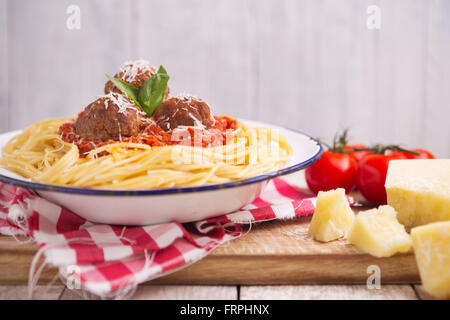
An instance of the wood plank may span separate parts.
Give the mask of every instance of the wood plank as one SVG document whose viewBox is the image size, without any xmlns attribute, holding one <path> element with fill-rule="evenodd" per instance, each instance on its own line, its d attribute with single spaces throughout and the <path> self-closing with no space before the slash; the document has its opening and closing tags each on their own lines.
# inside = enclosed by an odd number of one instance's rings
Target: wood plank
<svg viewBox="0 0 450 320">
<path fill-rule="evenodd" d="M 247 1 L 234 0 L 218 1 L 205 13 L 209 18 L 210 28 L 209 42 L 209 56 L 208 67 L 206 71 L 210 82 L 208 101 L 216 114 L 228 114 L 231 106 L 234 116 L 246 119 L 252 119 L 258 107 L 256 94 L 254 88 L 257 76 L 257 64 L 255 58 L 257 44 L 256 29 L 251 14 L 251 4 Z"/>
<path fill-rule="evenodd" d="M 218 285 L 249 284 L 324 284 L 347 283 L 365 283 L 368 277 L 367 266 L 378 265 L 381 271 L 381 282 L 385 284 L 418 282 L 419 278 L 414 256 L 411 252 L 387 258 L 376 258 L 363 253 L 345 241 L 335 241 L 327 243 L 316 242 L 307 235 L 310 217 L 304 217 L 295 220 L 287 221 L 271 221 L 253 225 L 251 231 L 242 237 L 216 249 L 212 254 L 190 266 L 177 272 L 149 282 L 153 284 L 203 284 Z M 19 247 L 7 245 L 2 241 L 16 241 L 8 237 L 0 237 L 0 283 L 22 283 L 27 281 L 30 264 L 36 248 L 33 244 L 24 244 Z M 302 187 L 305 182 L 302 173 L 288 176 L 290 183 Z M 42 283 L 51 280 L 56 274 L 47 268 L 41 277 Z M 363 201 L 360 194 L 353 195 L 363 205 L 354 209 L 358 211 L 369 208 Z"/>
<path fill-rule="evenodd" d="M 306 234 L 310 217 L 289 221 L 272 221 L 255 225 L 250 233 L 243 237 L 235 240 L 228 245 L 218 248 L 209 256 L 186 268 L 162 278 L 152 280 L 153 284 L 295 284 L 328 283 L 365 283 L 368 276 L 367 267 L 374 264 L 381 268 L 381 283 L 408 283 L 419 282 L 419 277 L 413 253 L 399 254 L 389 258 L 376 258 L 359 251 L 345 241 L 336 241 L 324 244 L 310 239 Z M 0 283 L 18 283 L 26 281 L 28 277 L 28 270 L 36 248 L 31 245 L 25 245 L 19 249 L 10 246 L 0 245 Z M 55 275 L 48 269 L 40 278 L 44 281 L 50 281 Z M 1 241 L 8 241 L 8 237 L 0 237 Z"/>
<path fill-rule="evenodd" d="M 132 299 L 139 300 L 181 300 L 185 299 L 200 300 L 237 300 L 238 295 L 236 286 L 176 286 L 140 285 Z"/>
<path fill-rule="evenodd" d="M 28 1 L 8 1 L 8 28 L 9 83 L 16 85 L 9 87 L 9 105 L 11 113 L 9 121 L 10 129 L 20 129 L 32 123 L 46 118 L 76 115 L 82 108 L 102 94 L 106 80 L 105 73 L 114 74 L 122 63 L 130 58 L 129 47 L 130 19 L 128 3 L 116 0 L 107 2 L 83 0 L 76 2 L 81 11 L 81 29 L 69 30 L 66 26 L 66 21 L 69 15 L 65 12 L 70 3 L 45 0 L 39 2 L 26 0 Z"/>
<path fill-rule="evenodd" d="M 359 50 L 358 45 L 368 39 L 358 33 L 362 24 L 357 25 L 364 17 L 364 6 L 362 2 L 343 1 L 338 3 L 331 1 L 287 1 L 275 2 L 269 1 L 256 1 L 256 15 L 259 41 L 258 54 L 259 67 L 258 92 L 259 110 L 255 110 L 260 119 L 304 131 L 328 141 L 340 127 L 349 125 L 349 121 L 353 121 L 355 126 L 367 127 L 372 124 L 364 121 L 370 117 L 371 108 L 365 107 L 363 116 L 359 117 L 360 103 L 352 103 L 357 96 L 366 89 L 364 79 L 358 77 L 358 57 L 366 53 Z"/>
<path fill-rule="evenodd" d="M 381 29 L 375 32 L 378 34 L 376 50 L 377 58 L 376 66 L 378 70 L 378 83 L 374 90 L 377 97 L 377 104 L 373 110 L 374 114 L 373 120 L 377 140 L 373 142 L 387 141 L 412 147 L 427 147 L 424 143 L 423 112 L 425 96 L 425 82 L 424 78 L 425 62 L 427 17 L 425 13 L 429 3 L 422 1 L 410 1 L 406 6 L 405 2 L 395 1 L 389 1 L 380 5 L 382 18 Z M 412 126 L 415 130 L 411 130 Z"/>
<path fill-rule="evenodd" d="M 142 300 L 237 300 L 237 286 L 172 286 L 150 285 L 140 285 L 135 291 L 130 293 L 125 299 Z M 83 293 L 79 290 L 72 290 L 65 288 L 64 292 L 60 300 L 100 299 L 99 298 L 89 294 Z"/>
<path fill-rule="evenodd" d="M 156 1 L 131 1 L 133 31 L 130 36 L 133 49 L 133 55 L 137 58 L 143 58 L 149 60 L 151 64 L 158 66 L 161 64 L 165 66 L 171 77 L 169 84 L 172 95 L 187 93 L 201 97 L 208 102 L 211 98 L 211 88 L 214 84 L 214 76 L 211 71 L 212 62 L 210 50 L 216 29 L 217 5 L 209 1 L 189 0 L 185 1 L 172 1 L 168 2 Z M 155 11 L 159 14 L 147 14 Z"/>
<path fill-rule="evenodd" d="M 28 290 L 28 286 L 24 285 L 9 285 L 5 286 L 0 286 L 0 300 L 29 300 Z M 55 300 L 59 299 L 65 287 L 61 285 L 49 285 L 51 286 L 43 285 L 38 285 L 33 292 L 33 299 L 38 300 Z"/>
<path fill-rule="evenodd" d="M 152 280 L 151 284 L 208 284 L 212 285 L 257 284 L 310 284 L 365 283 L 368 277 L 367 268 L 372 265 L 376 265 L 381 269 L 381 283 L 416 283 L 420 281 L 413 252 L 395 255 L 389 258 L 377 258 L 361 252 L 345 240 L 341 240 L 324 243 L 315 241 L 306 234 L 312 217 L 303 217 L 294 220 L 286 221 L 270 221 L 253 225 L 250 231 L 240 238 L 218 248 L 208 256 L 188 267 L 164 277 Z M 30 264 L 36 249 L 35 244 L 25 244 L 18 246 L 7 245 L 4 241 L 13 244 L 15 240 L 9 237 L 0 237 L 0 283 L 22 283 L 27 281 Z M 302 187 L 305 183 L 302 173 L 286 176 L 290 183 Z M 355 212 L 370 208 L 358 193 L 353 193 L 354 198 L 362 205 L 354 208 Z M 55 272 L 47 267 L 40 278 L 42 282 L 47 282 L 54 278 Z"/>
<path fill-rule="evenodd" d="M 172 77 L 170 84 L 175 94 L 187 91 L 205 98 L 218 113 L 223 112 L 242 117 L 264 120 L 299 129 L 329 141 L 337 129 L 348 126 L 352 128 L 352 136 L 363 142 L 396 142 L 428 148 L 442 158 L 450 155 L 450 132 L 447 128 L 450 94 L 447 85 L 450 71 L 448 31 L 450 27 L 450 4 L 447 0 L 382 2 L 378 1 L 303 1 L 233 0 L 216 3 L 193 0 L 183 1 L 175 0 L 163 2 L 79 0 L 82 20 L 81 30 L 68 31 L 65 25 L 67 3 L 42 0 L 38 4 L 33 0 L 13 1 L 0 0 L 0 15 L 6 16 L 0 20 L 0 52 L 6 51 L 7 59 L 0 55 L 0 69 L 9 66 L 9 73 L 0 75 L 0 130 L 17 129 L 43 118 L 70 115 L 74 115 L 101 93 L 105 81 L 104 73 L 114 73 L 125 59 L 147 58 L 154 64 L 164 64 Z M 365 24 L 367 16 L 365 9 L 372 4 L 381 5 L 382 21 L 380 30 L 368 30 Z M 7 90 L 2 84 L 6 81 L 14 85 Z"/>
<path fill-rule="evenodd" d="M 423 285 L 414 285 L 414 290 L 415 288 L 416 293 L 421 300 L 436 300 L 436 298 L 429 293 L 424 289 Z"/>
<path fill-rule="evenodd" d="M 7 0 L 0 0 L 0 71 L 1 69 L 0 76 L 0 133 L 8 131 L 9 127 L 9 121 L 8 96 L 9 92 L 8 79 L 8 31 L 7 24 L 8 20 L 7 13 Z"/>
<path fill-rule="evenodd" d="M 391 283 L 418 283 L 420 279 L 413 253 L 399 254 L 389 258 L 376 258 L 361 252 L 346 241 L 342 240 L 325 243 L 315 241 L 307 235 L 311 216 L 288 221 L 270 221 L 253 225 L 250 232 L 239 238 L 218 248 L 207 257 L 182 270 L 151 281 L 152 284 L 208 284 L 212 285 L 255 284 L 308 284 L 365 283 L 368 277 L 367 268 L 372 265 L 377 265 L 381 271 L 381 282 L 386 284 Z M 23 283 L 27 281 L 30 264 L 37 247 L 33 244 L 14 246 L 7 244 L 16 241 L 9 237 L 0 237 L 0 283 Z M 302 172 L 285 177 L 292 184 L 304 188 L 305 182 Z M 50 281 L 55 275 L 54 270 L 46 269 L 40 278 L 43 282 Z M 370 208 L 363 200 L 360 194 L 354 193 L 354 198 L 363 205 L 353 208 L 358 211 Z"/>
<path fill-rule="evenodd" d="M 330 300 L 379 300 L 383 299 L 388 300 L 417 300 L 417 296 L 410 285 L 382 285 L 380 289 L 375 289 L 369 290 L 365 285 L 314 285 L 310 286 L 300 285 L 298 286 L 242 286 L 240 289 L 240 299 L 243 300 Z"/>
<path fill-rule="evenodd" d="M 315 241 L 306 234 L 312 217 L 303 217 L 290 221 L 271 221 L 253 225 L 251 232 L 236 240 L 215 250 L 211 255 L 191 266 L 178 272 L 159 279 L 155 279 L 151 283 L 165 283 L 176 284 L 180 282 L 194 284 L 302 284 L 365 283 L 368 277 L 367 268 L 373 265 L 379 266 L 381 273 L 381 282 L 386 284 L 391 283 L 418 283 L 420 279 L 413 252 L 398 254 L 388 258 L 377 258 L 361 252 L 345 240 L 341 240 L 325 243 Z M 370 208 L 363 201 L 359 193 L 353 196 L 364 205 L 354 209 L 356 212 Z M 291 175 L 291 184 L 297 175 Z"/>
<path fill-rule="evenodd" d="M 426 12 L 428 19 L 427 34 L 426 39 L 427 45 L 425 75 L 425 81 L 426 101 L 424 102 L 423 119 L 423 130 L 416 130 L 422 132 L 427 132 L 423 136 L 425 140 L 424 145 L 432 147 L 435 152 L 437 157 L 450 158 L 450 132 L 449 128 L 450 110 L 449 106 L 450 96 L 449 84 L 450 82 L 450 61 L 448 58 L 450 55 L 450 41 L 448 41 L 450 26 L 450 2 L 445 0 L 430 1 Z M 448 40 L 442 42 L 443 37 Z M 445 122 L 440 119 L 447 119 Z"/>
<path fill-rule="evenodd" d="M 88 292 L 87 292 L 80 290 L 72 290 L 65 287 L 60 297 L 60 300 L 100 300 L 101 298 Z"/>
<path fill-rule="evenodd" d="M 292 253 L 296 250 L 291 248 L 291 252 L 286 249 L 285 254 L 276 254 L 272 255 L 260 254 L 256 252 L 270 252 L 272 249 L 266 249 L 263 245 L 257 248 L 251 248 L 253 254 L 244 255 L 228 253 L 222 247 L 206 258 L 183 270 L 165 277 L 153 280 L 153 283 L 227 284 L 305 284 L 348 283 L 365 283 L 368 277 L 367 267 L 373 265 L 380 266 L 382 283 L 401 283 L 418 282 L 419 278 L 413 255 L 409 254 L 398 255 L 390 258 L 375 258 L 365 254 L 359 254 L 351 255 L 345 250 L 335 253 L 315 255 L 304 252 L 298 255 Z M 239 251 L 239 249 L 231 249 L 235 246 L 230 244 L 229 249 Z M 266 234 L 268 242 L 271 236 Z"/>
<path fill-rule="evenodd" d="M 29 270 L 32 262 L 32 260 L 37 251 L 37 245 L 30 243 L 18 244 L 14 238 L 7 236 L 0 236 L 0 284 L 23 284 L 28 283 Z M 53 280 L 57 274 L 56 269 L 47 267 L 45 267 L 40 277 L 39 283 L 47 283 Z M 18 237 L 22 241 L 26 240 L 24 237 Z"/>
<path fill-rule="evenodd" d="M 217 114 L 226 113 L 239 117 L 252 118 L 256 105 L 253 87 L 256 81 L 254 54 L 255 44 L 257 40 L 255 27 L 252 23 L 247 2 L 236 0 L 224 1 L 213 3 L 206 1 L 189 0 L 185 1 L 158 2 L 136 1 L 130 2 L 131 6 L 132 23 L 131 44 L 133 57 L 141 57 L 147 59 L 154 65 L 164 64 L 171 76 L 169 84 L 172 95 L 187 93 L 197 95 L 209 103 Z M 148 19 L 147 12 L 159 12 Z"/>
</svg>

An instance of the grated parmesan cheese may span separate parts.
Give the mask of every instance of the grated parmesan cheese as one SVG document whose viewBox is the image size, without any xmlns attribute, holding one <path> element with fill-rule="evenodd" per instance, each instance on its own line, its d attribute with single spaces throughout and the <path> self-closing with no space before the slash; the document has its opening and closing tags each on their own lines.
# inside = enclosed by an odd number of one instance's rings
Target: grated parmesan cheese
<svg viewBox="0 0 450 320">
<path fill-rule="evenodd" d="M 204 129 L 206 128 L 200 120 L 196 118 L 193 114 L 189 112 L 189 114 L 188 112 L 190 118 L 194 120 L 194 125 L 193 127 L 195 128 Z"/>
<path fill-rule="evenodd" d="M 197 97 L 194 95 L 184 92 L 182 93 L 177 95 L 172 97 L 172 98 L 176 98 L 182 100 L 187 103 L 190 104 L 191 104 L 193 100 L 202 101 L 203 101 L 202 99 Z"/>
<path fill-rule="evenodd" d="M 104 101 L 105 109 L 108 109 L 109 103 L 112 103 L 118 107 L 118 113 L 126 114 L 128 109 L 131 109 L 135 110 L 138 114 L 145 115 L 145 113 L 138 108 L 132 101 L 123 95 L 115 92 L 109 92 L 108 94 L 101 96 L 98 97 L 100 98 L 104 98 Z"/>
<path fill-rule="evenodd" d="M 147 60 L 139 59 L 140 60 L 131 61 L 127 61 L 122 65 L 120 69 L 120 73 L 122 73 L 121 78 L 122 80 L 127 82 L 130 83 L 134 81 L 139 73 L 145 73 L 149 71 L 152 75 L 156 73 L 156 69 L 152 66 L 151 66 Z"/>
</svg>

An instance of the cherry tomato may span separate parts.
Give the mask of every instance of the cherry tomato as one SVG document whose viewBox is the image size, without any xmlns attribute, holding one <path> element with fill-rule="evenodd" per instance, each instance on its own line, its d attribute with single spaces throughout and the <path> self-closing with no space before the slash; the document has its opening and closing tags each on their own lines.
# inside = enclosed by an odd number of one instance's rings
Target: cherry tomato
<svg viewBox="0 0 450 320">
<path fill-rule="evenodd" d="M 357 179 L 357 187 L 366 199 L 375 204 L 379 205 L 387 203 L 387 198 L 386 191 L 384 186 L 386 178 L 389 161 L 399 159 L 407 159 L 403 152 L 399 152 L 395 151 L 385 155 L 373 154 L 369 155 L 362 159 L 359 165 L 359 169 Z"/>
<path fill-rule="evenodd" d="M 433 159 L 435 158 L 433 154 L 428 151 L 424 149 L 413 149 L 410 151 L 418 152 L 419 154 L 420 155 L 415 155 L 410 153 L 404 152 L 405 157 L 409 159 Z"/>
<path fill-rule="evenodd" d="M 358 163 L 366 156 L 373 153 L 370 151 L 354 151 L 356 152 L 351 152 L 351 155 L 356 159 Z M 344 146 L 344 151 L 350 151 L 354 149 L 355 148 L 361 149 L 365 149 L 369 148 L 365 145 L 361 144 L 348 144 L 345 148 Z"/>
<path fill-rule="evenodd" d="M 325 151 L 319 160 L 305 170 L 305 175 L 306 181 L 310 190 L 316 193 L 320 191 L 326 191 L 338 188 L 344 188 L 348 193 L 356 186 L 357 170 L 357 162 L 351 154 L 345 153 L 334 153 L 329 151 Z"/>
</svg>

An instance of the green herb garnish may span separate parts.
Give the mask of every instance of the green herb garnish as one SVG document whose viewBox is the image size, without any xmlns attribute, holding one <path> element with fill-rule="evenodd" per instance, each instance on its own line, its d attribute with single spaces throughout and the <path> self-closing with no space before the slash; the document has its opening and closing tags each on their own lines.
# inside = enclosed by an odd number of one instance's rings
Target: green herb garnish
<svg viewBox="0 0 450 320">
<path fill-rule="evenodd" d="M 141 110 L 145 112 L 147 117 L 150 117 L 158 107 L 162 104 L 167 87 L 168 80 L 170 78 L 163 66 L 160 66 L 157 72 L 151 78 L 147 79 L 139 89 L 128 83 L 122 80 L 106 75 L 111 82 L 124 94 L 134 102 Z"/>
<path fill-rule="evenodd" d="M 141 108 L 147 115 L 151 116 L 158 107 L 162 104 L 167 86 L 168 81 L 170 77 L 169 76 L 163 66 L 160 66 L 158 72 L 144 82 L 139 91 L 138 95 L 138 99 L 141 104 Z"/>
<path fill-rule="evenodd" d="M 138 99 L 139 93 L 139 89 L 128 83 L 120 79 L 112 77 L 106 74 L 107 78 L 124 94 L 130 98 L 137 105 L 142 109 Z"/>
</svg>

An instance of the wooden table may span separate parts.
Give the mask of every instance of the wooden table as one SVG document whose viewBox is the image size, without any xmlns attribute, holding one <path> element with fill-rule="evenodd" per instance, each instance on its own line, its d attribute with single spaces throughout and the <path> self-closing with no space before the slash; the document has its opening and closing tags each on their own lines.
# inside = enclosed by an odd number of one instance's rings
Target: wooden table
<svg viewBox="0 0 450 320">
<path fill-rule="evenodd" d="M 282 285 L 274 286 L 270 285 L 258 286 L 215 286 L 193 285 L 140 285 L 131 299 L 140 300 L 150 299 L 155 300 L 183 299 L 202 300 L 211 300 L 216 299 L 225 300 L 276 299 L 298 300 L 335 299 L 340 300 L 365 299 L 386 299 L 393 300 L 397 299 L 406 300 L 433 299 L 423 289 L 421 285 L 411 284 L 403 285 L 382 285 L 380 289 L 368 290 L 365 285 Z M 91 299 L 96 297 L 84 296 L 81 292 L 68 289 L 62 285 L 40 285 L 35 289 L 34 299 L 56 299 L 60 300 Z M 27 299 L 27 285 L 0 285 L 0 300 L 9 299 Z"/>
<path fill-rule="evenodd" d="M 260 299 L 431 299 L 420 284 L 412 252 L 384 259 L 376 258 L 358 251 L 343 240 L 324 244 L 305 238 L 309 217 L 284 222 L 274 221 L 255 225 L 250 232 L 240 239 L 233 240 L 230 244 L 217 248 L 212 254 L 200 261 L 184 269 L 170 275 L 139 286 L 131 299 L 212 299 L 235 300 Z M 28 298 L 26 283 L 30 264 L 35 252 L 34 245 L 28 244 L 19 249 L 9 246 L 0 245 L 0 299 L 24 299 Z M 56 274 L 53 269 L 48 269 L 41 276 L 42 283 L 36 288 L 34 299 L 96 299 L 96 297 L 85 296 L 79 291 L 69 290 L 59 283 L 51 286 L 46 285 Z M 373 264 L 379 265 L 382 270 L 382 283 L 380 289 L 368 289 L 365 283 L 367 278 L 366 267 Z M 10 238 L 1 237 L 0 240 L 5 241 Z"/>
<path fill-rule="evenodd" d="M 308 237 L 307 232 L 311 217 L 304 217 L 289 221 L 271 221 L 253 225 L 251 231 L 240 238 L 220 247 L 203 259 L 186 268 L 138 287 L 132 299 L 217 299 L 234 300 L 257 299 L 427 299 L 431 298 L 422 288 L 413 252 L 398 254 L 388 258 L 375 258 L 358 250 L 343 239 L 322 244 Z M 0 237 L 0 299 L 27 299 L 27 284 L 29 268 L 37 247 L 33 244 L 20 245 L 20 247 L 1 244 L 5 241 L 15 241 L 9 237 Z M 41 275 L 41 280 L 34 297 L 38 299 L 83 299 L 81 292 L 67 289 L 60 283 L 47 288 L 46 283 L 52 280 L 56 273 L 54 269 L 46 270 Z M 368 276 L 367 267 L 373 265 L 379 266 L 381 270 L 381 288 L 369 290 L 366 285 Z M 370 207 L 364 206 L 354 208 L 355 213 Z M 358 201 L 363 203 L 362 197 L 355 193 Z"/>
</svg>

